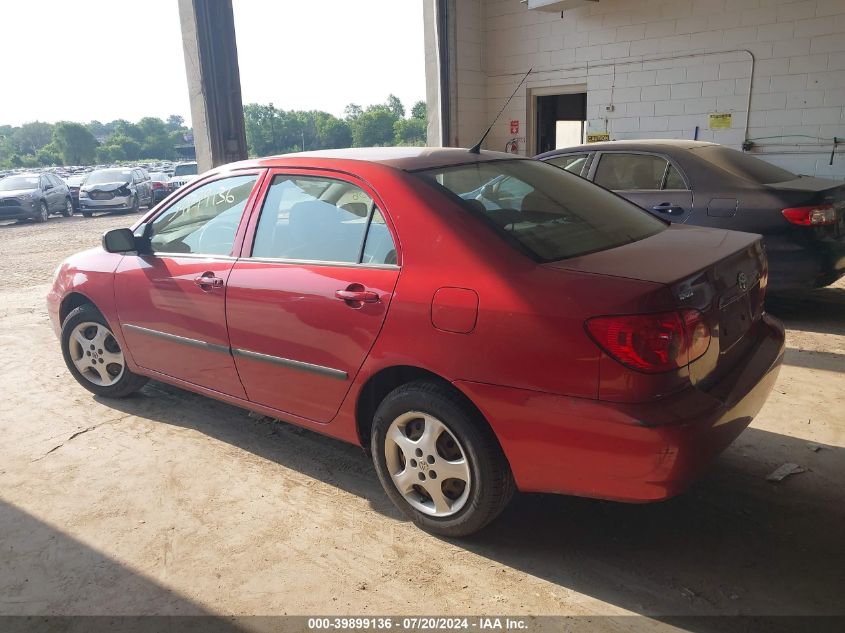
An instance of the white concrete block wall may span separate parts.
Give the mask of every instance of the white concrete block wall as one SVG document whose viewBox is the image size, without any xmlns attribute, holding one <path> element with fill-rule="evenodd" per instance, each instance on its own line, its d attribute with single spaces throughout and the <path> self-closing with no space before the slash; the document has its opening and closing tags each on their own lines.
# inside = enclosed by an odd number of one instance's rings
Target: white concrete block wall
<svg viewBox="0 0 845 633">
<path fill-rule="evenodd" d="M 502 150 L 510 137 L 509 120 L 521 121 L 520 136 L 526 136 L 528 101 L 526 89 L 587 85 L 589 130 L 609 132 L 612 138 L 692 138 L 697 125 L 701 140 L 711 140 L 739 148 L 746 135 L 746 119 L 749 139 L 757 139 L 759 156 L 801 173 L 845 178 L 845 144 L 829 166 L 832 142 L 817 139 L 845 138 L 845 0 L 600 0 L 594 5 L 559 14 L 530 10 L 518 0 L 457 0 L 458 108 L 457 139 L 465 146 L 475 141 L 529 67 L 535 70 L 490 135 L 486 148 Z M 732 130 L 708 130 L 708 115 L 712 112 L 732 112 Z"/>
</svg>

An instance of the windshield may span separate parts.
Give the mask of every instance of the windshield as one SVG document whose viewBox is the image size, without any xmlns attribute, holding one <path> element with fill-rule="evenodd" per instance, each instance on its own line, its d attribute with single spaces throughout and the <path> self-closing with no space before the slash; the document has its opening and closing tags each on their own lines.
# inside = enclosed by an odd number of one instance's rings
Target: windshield
<svg viewBox="0 0 845 633">
<path fill-rule="evenodd" d="M 84 184 L 98 184 L 116 182 L 130 182 L 132 177 L 131 174 L 131 170 L 115 169 L 92 172 L 87 177 Z"/>
<path fill-rule="evenodd" d="M 25 190 L 34 189 L 38 188 L 39 178 L 38 176 L 10 176 L 0 180 L 0 191 Z"/>
<path fill-rule="evenodd" d="M 569 258 L 615 247 L 647 238 L 665 229 L 665 224 L 624 199 L 581 178 L 556 167 L 532 159 L 489 162 L 426 170 L 417 173 L 458 197 L 466 209 L 485 220 L 510 241 L 514 241 L 536 259 L 546 262 Z"/>
<path fill-rule="evenodd" d="M 761 184 L 770 184 L 789 181 L 797 178 L 796 174 L 749 155 L 736 150 L 720 146 L 708 146 L 691 150 L 695 155 L 740 178 Z"/>
<path fill-rule="evenodd" d="M 174 176 L 197 175 L 198 172 L 196 163 L 192 164 L 181 164 L 176 166 L 174 170 Z"/>
</svg>

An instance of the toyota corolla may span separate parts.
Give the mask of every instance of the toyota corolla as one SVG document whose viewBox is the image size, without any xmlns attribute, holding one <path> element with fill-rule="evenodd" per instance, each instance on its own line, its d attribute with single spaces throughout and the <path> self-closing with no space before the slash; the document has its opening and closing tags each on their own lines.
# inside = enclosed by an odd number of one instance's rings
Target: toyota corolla
<svg viewBox="0 0 845 633">
<path fill-rule="evenodd" d="M 768 266 L 759 235 L 668 224 L 612 193 L 548 164 L 504 154 L 456 149 L 390 148 L 305 153 L 236 163 L 208 172 L 130 228 L 106 232 L 101 247 L 70 257 L 58 267 L 47 303 L 68 369 L 80 384 L 98 396 L 125 397 L 153 378 L 368 448 L 387 495 L 419 526 L 434 533 L 455 536 L 473 533 L 498 516 L 515 490 L 569 494 L 632 502 L 658 501 L 681 492 L 742 432 L 761 408 L 777 376 L 784 350 L 783 327 L 763 310 Z"/>
</svg>

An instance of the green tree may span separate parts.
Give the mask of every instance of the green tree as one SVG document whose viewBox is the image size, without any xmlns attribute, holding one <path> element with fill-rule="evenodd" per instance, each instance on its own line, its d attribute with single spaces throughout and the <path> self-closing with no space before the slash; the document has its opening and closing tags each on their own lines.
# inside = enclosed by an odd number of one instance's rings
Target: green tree
<svg viewBox="0 0 845 633">
<path fill-rule="evenodd" d="M 344 112 L 345 119 L 348 121 L 358 118 L 363 112 L 363 108 L 359 105 L 351 103 L 345 107 Z"/>
<path fill-rule="evenodd" d="M 35 122 L 27 123 L 18 128 L 16 128 L 12 134 L 12 141 L 17 150 L 21 154 L 33 154 L 39 149 L 51 142 L 53 131 L 53 126 L 48 123 L 36 121 Z"/>
<path fill-rule="evenodd" d="M 427 135 L 427 125 L 425 120 L 418 118 L 398 119 L 394 124 L 394 144 L 399 145 L 422 146 L 426 145 Z"/>
<path fill-rule="evenodd" d="M 140 144 L 144 138 L 144 131 L 137 125 L 121 119 L 112 122 L 113 129 L 112 136 L 125 136 L 134 140 Z"/>
<path fill-rule="evenodd" d="M 398 120 L 393 111 L 386 105 L 369 106 L 360 116 L 348 122 L 352 136 L 353 146 L 358 147 L 391 145 L 394 137 L 394 123 Z"/>
<path fill-rule="evenodd" d="M 47 166 L 64 165 L 61 153 L 54 143 L 51 143 L 39 149 L 36 153 L 36 159 L 41 166 Z"/>
<path fill-rule="evenodd" d="M 60 153 L 65 165 L 76 165 L 89 164 L 94 160 L 98 143 L 88 128 L 81 124 L 70 122 L 59 122 L 54 126 L 52 143 L 56 151 Z"/>
<path fill-rule="evenodd" d="M 411 110 L 411 117 L 416 119 L 420 119 L 427 120 L 427 105 L 425 101 L 417 101 L 413 106 Z"/>
<path fill-rule="evenodd" d="M 400 99 L 394 95 L 390 94 L 387 99 L 387 106 L 391 112 L 392 112 L 396 119 L 401 119 L 405 117 L 405 108 Z"/>
<path fill-rule="evenodd" d="M 181 130 L 184 126 L 185 121 L 183 117 L 179 115 L 172 114 L 168 117 L 166 121 L 167 129 L 171 132 Z"/>
<path fill-rule="evenodd" d="M 316 112 L 315 123 L 318 148 L 323 149 L 328 149 L 348 147 L 352 144 L 352 137 L 349 125 L 345 122 L 325 112 Z"/>
</svg>

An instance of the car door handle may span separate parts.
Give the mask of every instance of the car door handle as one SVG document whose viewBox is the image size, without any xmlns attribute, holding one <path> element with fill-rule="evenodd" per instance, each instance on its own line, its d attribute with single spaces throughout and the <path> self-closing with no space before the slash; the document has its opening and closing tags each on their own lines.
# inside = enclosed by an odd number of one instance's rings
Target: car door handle
<svg viewBox="0 0 845 633">
<path fill-rule="evenodd" d="M 682 214 L 685 210 L 681 207 L 668 202 L 665 202 L 652 207 L 653 211 L 662 213 L 673 214 Z"/>
<path fill-rule="evenodd" d="M 212 273 L 205 273 L 202 275 L 198 276 L 194 279 L 194 283 L 202 289 L 205 290 L 210 290 L 214 288 L 222 288 L 224 285 L 224 279 L 217 277 Z"/>
<path fill-rule="evenodd" d="M 345 289 L 340 289 L 335 292 L 335 297 L 350 304 L 375 303 L 380 301 L 378 293 L 366 290 L 359 284 L 353 284 Z"/>
</svg>

